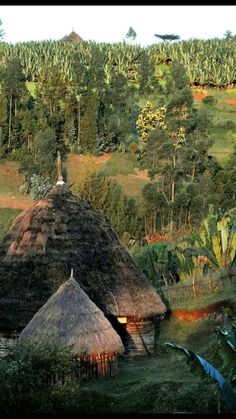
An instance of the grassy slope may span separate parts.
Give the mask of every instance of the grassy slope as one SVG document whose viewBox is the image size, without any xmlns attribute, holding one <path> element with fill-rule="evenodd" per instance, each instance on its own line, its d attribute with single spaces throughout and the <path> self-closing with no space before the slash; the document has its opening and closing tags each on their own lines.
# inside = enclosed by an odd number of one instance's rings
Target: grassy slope
<svg viewBox="0 0 236 419">
<path fill-rule="evenodd" d="M 217 103 L 214 105 L 207 105 L 200 101 L 195 101 L 195 107 L 204 111 L 210 120 L 210 124 L 209 128 L 210 134 L 214 140 L 214 144 L 210 151 L 222 164 L 233 149 L 234 144 L 236 144 L 236 89 L 230 89 L 226 90 L 219 91 L 215 90 L 208 90 L 206 94 L 214 96 L 217 98 Z"/>
<path fill-rule="evenodd" d="M 92 382 L 82 386 L 82 391 L 80 396 L 81 412 L 94 413 L 148 413 L 152 414 L 185 412 L 194 413 L 212 413 L 217 412 L 217 402 L 212 387 L 203 382 L 177 359 L 173 354 L 165 349 L 164 342 L 171 341 L 187 347 L 210 360 L 214 359 L 216 341 L 212 333 L 213 327 L 220 322 L 212 319 L 190 323 L 182 322 L 173 318 L 162 320 L 156 350 L 153 355 L 130 359 L 120 359 L 118 365 L 118 375 L 112 379 L 102 379 L 98 382 Z M 216 360 L 211 361 L 216 365 Z"/>
</svg>

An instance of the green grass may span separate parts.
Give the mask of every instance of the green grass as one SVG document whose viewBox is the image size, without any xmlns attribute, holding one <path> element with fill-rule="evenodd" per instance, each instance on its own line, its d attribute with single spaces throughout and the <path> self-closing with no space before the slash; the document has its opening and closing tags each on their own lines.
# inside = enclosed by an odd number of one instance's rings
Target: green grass
<svg viewBox="0 0 236 419">
<path fill-rule="evenodd" d="M 211 351 L 216 342 L 212 332 L 213 327 L 218 323 L 212 320 L 190 323 L 182 322 L 172 318 L 161 321 L 159 331 L 157 327 L 157 346 L 154 354 L 136 358 L 119 358 L 117 376 L 111 379 L 102 379 L 85 384 L 81 387 L 80 404 L 82 413 L 105 413 L 114 414 L 137 413 L 150 414 L 183 412 L 190 413 L 212 413 L 217 412 L 217 402 L 213 391 L 209 384 L 203 382 L 188 369 L 165 348 L 164 343 L 171 341 L 187 347 L 200 354 L 208 353 L 208 357 L 212 356 Z"/>
<path fill-rule="evenodd" d="M 4 236 L 10 228 L 15 218 L 19 215 L 22 210 L 18 209 L 6 208 L 0 208 L 0 238 Z"/>
<path fill-rule="evenodd" d="M 106 174 L 110 176 L 114 176 L 119 174 L 126 175 L 133 173 L 135 173 L 136 169 L 140 166 L 136 158 L 134 157 L 129 153 L 124 153 L 118 154 L 120 153 L 114 153 L 110 159 L 103 165 L 101 165 L 101 171 L 105 172 Z"/>
<path fill-rule="evenodd" d="M 227 291 L 222 291 L 204 294 L 195 300 L 192 299 L 175 302 L 174 303 L 173 301 L 171 305 L 172 309 L 179 309 L 192 310 L 204 308 L 207 305 L 213 304 L 220 301 L 228 300 L 232 300 L 232 299 L 236 301 L 236 290 L 225 290 Z"/>
<path fill-rule="evenodd" d="M 224 163 L 232 151 L 234 146 L 236 143 L 236 106 L 229 103 L 225 102 L 225 99 L 236 100 L 236 89 L 229 89 L 220 91 L 212 90 L 208 90 L 208 95 L 211 95 L 217 98 L 217 103 L 213 105 L 207 105 L 202 101 L 195 101 L 194 105 L 196 109 L 201 109 L 205 113 L 208 118 L 210 122 L 209 127 L 209 132 L 214 141 L 214 144 L 210 150 L 210 153 L 216 157 L 220 163 L 224 164 Z"/>
<path fill-rule="evenodd" d="M 142 190 L 145 185 L 150 182 L 150 180 L 142 179 L 137 177 L 133 177 L 126 175 L 117 175 L 113 177 L 112 177 L 121 187 L 123 191 L 127 196 L 132 197 L 136 197 L 136 198 L 140 197 L 141 193 Z"/>
</svg>

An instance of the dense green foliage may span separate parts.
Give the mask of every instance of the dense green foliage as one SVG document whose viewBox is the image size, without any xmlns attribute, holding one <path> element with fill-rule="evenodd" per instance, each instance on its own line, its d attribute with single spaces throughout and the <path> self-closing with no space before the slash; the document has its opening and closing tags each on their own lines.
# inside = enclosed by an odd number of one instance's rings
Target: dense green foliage
<svg viewBox="0 0 236 419">
<path fill-rule="evenodd" d="M 195 108 L 190 84 L 202 82 L 190 80 L 188 64 L 194 72 L 196 61 L 215 53 L 216 65 L 224 48 L 228 66 L 232 59 L 235 43 L 229 40 L 193 41 L 172 44 L 164 42 L 145 48 L 136 45 L 116 44 L 97 44 L 93 42 L 68 43 L 60 41 L 33 42 L 13 45 L 0 44 L 1 63 L 0 68 L 0 158 L 19 160 L 19 170 L 25 177 L 25 189 L 29 192 L 32 185 L 30 179 L 35 175 L 54 183 L 56 177 L 55 162 L 58 149 L 65 160 L 67 153 L 90 153 L 98 155 L 111 151 L 126 154 L 129 160 L 139 159 L 136 166 L 148 171 L 150 181 L 143 187 L 141 202 L 125 204 L 125 213 L 139 206 L 141 217 L 123 215 L 123 222 L 112 219 L 119 234 L 126 232 L 137 237 L 143 230 L 146 234 L 158 231 L 172 235 L 174 231 L 191 228 L 205 218 L 210 204 L 221 211 L 235 207 L 235 194 L 232 180 L 235 176 L 234 152 L 224 167 L 209 152 L 214 142 L 209 130 L 209 109 L 215 105 L 214 97 L 205 101 L 205 112 Z M 156 98 L 155 105 L 149 100 L 143 107 L 139 106 L 152 96 Z M 165 71 L 158 71 L 159 64 L 165 65 Z M 212 77 L 210 72 L 207 81 L 212 85 Z M 224 63 L 215 69 L 222 71 Z M 97 208 L 104 208 L 98 201 Z"/>
<path fill-rule="evenodd" d="M 9 354 L 0 360 L 0 389 L 1 393 L 0 404 L 0 409 L 3 414 L 36 413 L 54 413 L 73 412 L 78 406 L 78 395 L 80 390 L 80 386 L 76 377 L 78 363 L 73 354 L 59 342 L 55 345 L 43 345 L 39 347 L 33 344 L 29 345 L 23 344 L 18 342 Z"/>
<path fill-rule="evenodd" d="M 117 183 L 104 174 L 91 171 L 88 175 L 88 171 L 83 181 L 84 182 L 78 182 L 73 188 L 75 192 L 91 204 L 95 208 L 103 212 L 111 221 L 120 238 L 127 244 L 129 243 L 129 239 L 131 236 L 138 237 L 142 237 L 143 233 L 143 224 L 142 215 L 140 212 L 134 199 L 126 197 Z"/>
</svg>

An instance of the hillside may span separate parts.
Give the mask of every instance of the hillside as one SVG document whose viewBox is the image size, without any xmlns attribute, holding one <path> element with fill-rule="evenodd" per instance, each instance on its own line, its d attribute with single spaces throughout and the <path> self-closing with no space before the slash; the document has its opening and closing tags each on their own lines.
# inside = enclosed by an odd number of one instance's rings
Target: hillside
<svg viewBox="0 0 236 419">
<path fill-rule="evenodd" d="M 194 99 L 194 107 L 206 115 L 209 121 L 209 132 L 215 142 L 209 152 L 223 165 L 236 143 L 236 89 L 217 90 L 215 89 L 193 89 Z M 150 181 L 147 175 L 147 170 L 140 170 L 139 163 L 135 157 L 127 154 L 113 153 L 109 152 L 97 157 L 92 155 L 92 158 L 101 172 L 105 172 L 107 174 L 120 185 L 124 193 L 128 196 L 139 199 L 142 188 Z M 18 161 L 0 160 L 0 222 L 1 230 L 0 235 L 2 236 L 16 215 L 24 209 L 30 206 L 33 202 L 30 196 L 20 193 L 19 188 L 24 183 L 23 176 L 18 173 Z M 91 157 L 91 155 L 82 155 L 69 153 L 64 163 L 68 174 L 68 183 L 71 185 L 75 183 L 83 166 Z M 148 99 L 156 106 L 158 103 L 158 96 L 152 95 L 144 100 Z M 205 103 L 205 98 L 210 98 L 210 103 Z M 142 107 L 146 103 L 143 99 Z"/>
</svg>

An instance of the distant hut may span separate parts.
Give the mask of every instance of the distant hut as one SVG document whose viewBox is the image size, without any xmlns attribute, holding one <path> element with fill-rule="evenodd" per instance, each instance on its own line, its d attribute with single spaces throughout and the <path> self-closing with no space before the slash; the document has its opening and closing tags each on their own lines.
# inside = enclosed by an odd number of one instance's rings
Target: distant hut
<svg viewBox="0 0 236 419">
<path fill-rule="evenodd" d="M 79 42 L 84 40 L 73 30 L 72 31 L 69 35 L 65 35 L 61 40 L 61 41 L 66 42 L 78 43 Z"/>
<path fill-rule="evenodd" d="M 100 309 L 91 300 L 75 280 L 72 275 L 69 280 L 62 284 L 59 288 L 37 312 L 20 334 L 19 339 L 24 342 L 34 342 L 37 346 L 51 344 L 58 341 L 62 342 L 65 346 L 69 346 L 76 355 L 79 362 L 79 376 L 87 378 L 94 376 L 114 376 L 117 366 L 117 356 L 124 351 L 124 347 L 120 338 Z"/>
<path fill-rule="evenodd" d="M 45 197 L 23 212 L 17 217 L 8 233 L 0 242 L 0 331 L 22 330 L 35 313 L 47 300 L 64 281 L 71 267 L 74 268 L 75 277 L 80 279 L 81 284 L 92 299 L 104 313 L 121 336 L 125 346 L 127 354 L 144 354 L 152 352 L 154 348 L 154 320 L 163 316 L 166 311 L 166 307 L 158 294 L 119 239 L 110 222 L 100 211 L 96 210 L 86 201 L 73 193 L 65 184 L 60 174 L 58 183 Z"/>
</svg>

